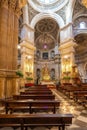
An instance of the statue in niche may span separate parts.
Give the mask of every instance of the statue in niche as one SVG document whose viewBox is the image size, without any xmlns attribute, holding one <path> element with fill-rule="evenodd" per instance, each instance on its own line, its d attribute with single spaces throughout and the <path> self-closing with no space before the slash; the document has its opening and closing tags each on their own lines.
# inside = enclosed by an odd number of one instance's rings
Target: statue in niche
<svg viewBox="0 0 87 130">
<path fill-rule="evenodd" d="M 50 79 L 50 72 L 48 67 L 46 63 L 45 65 L 42 69 L 42 80 L 45 81 L 49 81 Z"/>
<path fill-rule="evenodd" d="M 51 79 L 54 80 L 55 78 L 55 69 L 51 69 Z"/>
</svg>

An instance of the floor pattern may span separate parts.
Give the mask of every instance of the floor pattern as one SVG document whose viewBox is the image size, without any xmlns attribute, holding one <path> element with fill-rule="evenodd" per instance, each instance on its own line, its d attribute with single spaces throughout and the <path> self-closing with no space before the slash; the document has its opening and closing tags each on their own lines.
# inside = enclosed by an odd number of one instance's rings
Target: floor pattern
<svg viewBox="0 0 87 130">
<path fill-rule="evenodd" d="M 73 100 L 69 99 L 64 95 L 60 92 L 55 89 L 52 89 L 52 90 L 56 97 L 56 101 L 57 99 L 61 101 L 60 107 L 57 111 L 57 113 L 69 113 L 73 114 L 74 118 L 73 117 L 73 122 L 71 126 L 66 127 L 66 130 L 87 130 L 87 110 L 82 106 L 74 102 Z M 34 129 L 32 130 L 49 130 L 46 128 L 42 127 L 38 127 Z M 12 130 L 12 128 L 1 128 L 0 130 Z M 3 109 L 4 110 L 2 106 L 0 109 L 1 114 L 2 113 L 4 113 Z M 56 127 L 54 127 L 50 130 L 58 130 L 58 128 Z M 19 130 L 20 130 L 20 128 L 16 129 Z M 31 130 L 30 128 L 27 130 Z"/>
<path fill-rule="evenodd" d="M 73 122 L 73 123 L 69 128 L 68 126 L 66 130 L 87 130 L 87 109 L 82 106 L 79 104 L 74 102 L 73 100 L 69 99 L 61 93 L 56 90 L 53 90 L 53 92 L 56 96 L 56 99 L 60 99 L 61 101 L 60 111 L 58 112 L 63 113 L 70 113 L 74 115 Z"/>
</svg>

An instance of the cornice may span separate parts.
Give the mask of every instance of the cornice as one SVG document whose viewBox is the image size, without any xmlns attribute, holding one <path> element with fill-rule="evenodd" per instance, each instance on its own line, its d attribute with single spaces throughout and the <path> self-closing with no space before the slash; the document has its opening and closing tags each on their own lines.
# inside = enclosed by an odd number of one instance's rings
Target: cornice
<svg viewBox="0 0 87 130">
<path fill-rule="evenodd" d="M 72 39 L 69 39 L 65 41 L 60 45 L 59 50 L 60 50 L 71 47 L 77 47 L 77 45 L 75 41 L 73 40 L 75 39 L 70 38 Z"/>
</svg>

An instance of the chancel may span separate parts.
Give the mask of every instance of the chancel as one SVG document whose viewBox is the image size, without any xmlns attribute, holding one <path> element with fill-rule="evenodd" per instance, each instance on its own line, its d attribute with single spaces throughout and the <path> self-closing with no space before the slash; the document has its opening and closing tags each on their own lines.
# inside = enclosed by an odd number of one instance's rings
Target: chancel
<svg viewBox="0 0 87 130">
<path fill-rule="evenodd" d="M 59 129 L 60 130 L 87 130 L 87 0 L 0 0 L 0 130 L 7 130 L 15 128 L 23 130 L 33 129 L 38 130 L 44 130 L 48 129 L 53 130 Z"/>
</svg>

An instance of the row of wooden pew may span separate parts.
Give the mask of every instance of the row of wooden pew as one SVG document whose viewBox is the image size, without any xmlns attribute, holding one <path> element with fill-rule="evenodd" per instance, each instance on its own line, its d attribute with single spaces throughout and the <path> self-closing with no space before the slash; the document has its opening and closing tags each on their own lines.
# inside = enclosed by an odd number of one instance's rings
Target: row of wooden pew
<svg viewBox="0 0 87 130">
<path fill-rule="evenodd" d="M 5 110 L 6 114 L 0 114 L 0 127 L 4 127 L 6 126 L 16 128 L 20 127 L 21 129 L 22 130 L 26 129 L 27 130 L 29 126 L 30 127 L 33 128 L 38 126 L 42 126 L 50 128 L 54 126 L 56 126 L 60 129 L 58 130 L 65 130 L 65 126 L 68 126 L 72 124 L 72 120 L 73 116 L 72 114 L 56 114 L 56 109 L 60 107 L 60 102 L 59 100 L 55 100 L 55 96 L 50 89 L 47 88 L 47 86 L 34 86 L 32 87 L 26 88 L 24 92 L 20 92 L 20 94 L 18 95 L 12 95 L 14 96 L 10 99 L 4 100 L 3 98 L 2 103 L 5 107 Z M 54 114 L 49 114 L 37 113 L 38 111 L 41 112 L 48 111 L 46 112 L 52 111 L 53 113 Z M 22 112 L 22 114 L 12 114 L 15 112 Z M 29 114 L 24 114 L 25 111 L 29 112 L 27 113 Z M 32 112 L 36 112 L 35 114 Z"/>
<path fill-rule="evenodd" d="M 64 84 L 60 86 L 59 89 L 61 91 L 65 94 L 71 99 L 72 99 L 77 102 L 85 106 L 86 108 L 87 104 L 87 84 L 83 84 L 80 86 L 74 86 L 71 84 Z"/>
</svg>

